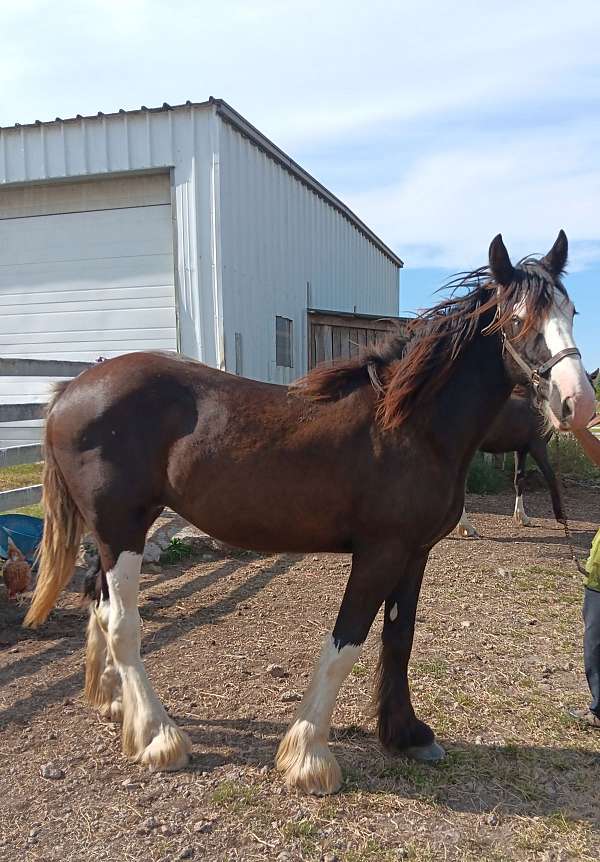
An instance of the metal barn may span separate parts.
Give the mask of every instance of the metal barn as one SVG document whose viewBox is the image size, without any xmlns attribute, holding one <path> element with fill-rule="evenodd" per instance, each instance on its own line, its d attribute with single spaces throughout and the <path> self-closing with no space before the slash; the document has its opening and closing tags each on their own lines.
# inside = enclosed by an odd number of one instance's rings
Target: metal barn
<svg viewBox="0 0 600 862">
<path fill-rule="evenodd" d="M 56 120 L 0 129 L 0 356 L 87 360 L 142 349 L 176 350 L 225 370 L 266 381 L 287 383 L 323 359 L 347 355 L 382 336 L 399 307 L 399 270 L 403 262 L 347 207 L 221 99 L 207 102 Z M 0 402 L 45 400 L 47 380 L 17 377 L 0 379 Z M 1 434 L 5 446 L 38 439 L 39 423 L 4 425 Z"/>
</svg>

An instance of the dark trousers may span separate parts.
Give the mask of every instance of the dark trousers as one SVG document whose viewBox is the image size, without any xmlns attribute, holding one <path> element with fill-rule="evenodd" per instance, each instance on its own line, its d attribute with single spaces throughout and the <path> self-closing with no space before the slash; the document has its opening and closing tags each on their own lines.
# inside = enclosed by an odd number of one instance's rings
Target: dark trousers
<svg viewBox="0 0 600 862">
<path fill-rule="evenodd" d="M 590 589 L 586 587 L 584 591 L 583 618 L 585 626 L 584 635 L 584 661 L 585 671 L 592 698 L 589 709 L 600 718 L 600 591 Z"/>
</svg>

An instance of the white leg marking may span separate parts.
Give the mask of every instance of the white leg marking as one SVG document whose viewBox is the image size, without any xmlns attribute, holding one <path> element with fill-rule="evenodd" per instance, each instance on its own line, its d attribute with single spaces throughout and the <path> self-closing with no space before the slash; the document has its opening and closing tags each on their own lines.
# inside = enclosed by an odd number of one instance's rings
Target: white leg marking
<svg viewBox="0 0 600 862">
<path fill-rule="evenodd" d="M 525 512 L 522 495 L 518 495 L 516 498 L 514 514 L 514 520 L 519 524 L 523 526 L 530 526 L 532 522 Z"/>
<path fill-rule="evenodd" d="M 463 537 L 478 537 L 478 534 L 475 528 L 470 521 L 467 515 L 465 508 L 463 506 L 463 511 L 459 522 L 456 529 L 459 535 Z"/>
<path fill-rule="evenodd" d="M 98 708 L 101 714 L 106 718 L 113 721 L 122 721 L 122 704 L 121 679 L 115 667 L 113 657 L 108 646 L 107 636 L 109 613 L 109 602 L 102 601 L 97 608 L 93 605 L 90 609 L 86 656 L 86 677 L 85 692 L 90 703 Z"/>
<path fill-rule="evenodd" d="M 126 550 L 120 554 L 114 568 L 107 573 L 110 597 L 108 628 L 108 644 L 123 684 L 123 751 L 153 770 L 169 770 L 182 768 L 187 763 L 190 744 L 188 737 L 171 721 L 151 686 L 140 657 L 140 620 L 137 607 L 142 556 Z"/>
<path fill-rule="evenodd" d="M 393 622 L 397 619 L 398 615 L 398 608 L 397 603 L 395 603 L 390 610 L 389 617 L 390 621 Z"/>
<path fill-rule="evenodd" d="M 347 645 L 338 650 L 330 633 L 324 642 L 319 661 L 294 721 L 280 744 L 276 759 L 277 769 L 285 774 L 286 784 L 297 787 L 305 792 L 320 795 L 332 793 L 341 787 L 341 770 L 328 745 L 331 716 L 340 687 L 360 655 L 361 646 Z"/>
</svg>

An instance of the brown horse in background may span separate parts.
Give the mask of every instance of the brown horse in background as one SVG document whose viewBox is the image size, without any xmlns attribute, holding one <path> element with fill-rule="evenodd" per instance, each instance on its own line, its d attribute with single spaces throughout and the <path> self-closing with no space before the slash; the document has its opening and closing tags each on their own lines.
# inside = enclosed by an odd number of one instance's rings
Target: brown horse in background
<svg viewBox="0 0 600 862">
<path fill-rule="evenodd" d="M 564 524 L 566 516 L 563 508 L 561 488 L 548 454 L 548 445 L 555 432 L 543 410 L 543 405 L 539 404 L 531 387 L 518 385 L 513 391 L 485 436 L 479 448 L 482 453 L 497 454 L 514 453 L 514 480 L 515 496 L 514 521 L 521 526 L 531 526 L 531 520 L 526 513 L 523 501 L 523 495 L 526 477 L 527 456 L 530 455 L 538 467 L 549 489 L 555 519 L 560 524 Z M 462 536 L 479 537 L 464 508 L 456 531 Z M 590 383 L 594 385 L 600 371 L 600 368 L 587 375 Z"/>
<path fill-rule="evenodd" d="M 97 542 L 102 566 L 102 591 L 89 619 L 86 683 L 88 697 L 104 714 L 123 721 L 123 751 L 151 769 L 176 769 L 186 765 L 190 743 L 159 702 L 140 659 L 139 579 L 146 532 L 166 505 L 203 530 L 229 544 L 263 551 L 351 552 L 352 569 L 333 632 L 326 638 L 312 681 L 277 754 L 277 765 L 290 784 L 319 795 L 339 789 L 342 773 L 327 743 L 332 712 L 340 686 L 354 664 L 380 606 L 385 608 L 377 691 L 379 738 L 389 751 L 433 761 L 444 755 L 430 727 L 416 717 L 411 703 L 407 673 L 421 581 L 430 549 L 456 525 L 463 507 L 466 472 L 473 455 L 516 383 L 535 379 L 548 402 L 555 426 L 564 429 L 584 427 L 594 410 L 594 397 L 572 338 L 573 306 L 560 280 L 567 256 L 567 239 L 562 231 L 548 256 L 513 267 L 500 235 L 490 245 L 489 266 L 463 278 L 464 294 L 442 302 L 415 323 L 415 335 L 404 353 L 400 341 L 332 368 L 318 368 L 290 389 L 238 378 L 193 361 L 157 353 L 128 354 L 97 365 L 59 389 L 49 411 L 45 431 L 44 505 L 46 516 L 39 581 L 25 624 L 42 625 L 72 573 L 82 530 L 91 530 Z"/>
<path fill-rule="evenodd" d="M 515 464 L 514 479 L 515 496 L 514 521 L 521 526 L 528 526 L 532 523 L 525 511 L 523 501 L 527 456 L 531 456 L 539 468 L 548 486 L 555 518 L 560 523 L 564 522 L 564 516 L 561 493 L 558 481 L 548 455 L 548 444 L 554 432 L 547 419 L 535 402 L 534 395 L 530 387 L 516 386 L 485 436 L 479 448 L 481 452 L 492 454 L 503 454 L 514 451 Z M 477 531 L 468 518 L 465 508 L 456 530 L 460 535 L 478 537 Z"/>
</svg>

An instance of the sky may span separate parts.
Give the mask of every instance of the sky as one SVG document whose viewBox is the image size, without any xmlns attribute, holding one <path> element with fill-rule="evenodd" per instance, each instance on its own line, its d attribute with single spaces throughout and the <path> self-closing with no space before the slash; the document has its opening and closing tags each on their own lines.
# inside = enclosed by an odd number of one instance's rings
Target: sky
<svg viewBox="0 0 600 862">
<path fill-rule="evenodd" d="M 570 239 L 568 289 L 578 309 L 575 334 L 587 367 L 600 365 L 598 297 L 600 279 L 600 4 L 594 0 L 518 0 L 451 0 L 360 0 L 259 0 L 255 2 L 179 0 L 3 0 L 0 42 L 0 126 L 91 113 L 222 97 L 344 201 L 404 260 L 400 293 L 401 314 L 432 304 L 435 291 L 450 274 L 485 264 L 490 240 L 501 231 L 512 258 L 548 251 L 562 226 Z"/>
</svg>

